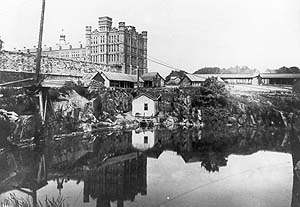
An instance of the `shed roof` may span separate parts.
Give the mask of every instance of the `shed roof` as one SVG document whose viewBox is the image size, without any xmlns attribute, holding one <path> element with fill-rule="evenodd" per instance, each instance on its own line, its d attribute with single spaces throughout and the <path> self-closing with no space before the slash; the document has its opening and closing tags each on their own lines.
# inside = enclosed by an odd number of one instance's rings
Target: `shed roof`
<svg viewBox="0 0 300 207">
<path fill-rule="evenodd" d="M 133 75 L 121 73 L 104 72 L 101 73 L 109 80 L 119 81 L 123 81 L 136 83 L 137 81 L 137 75 Z M 140 76 L 139 78 L 139 82 L 144 82 Z"/>
<path fill-rule="evenodd" d="M 140 94 L 134 98 L 134 100 L 140 98 L 138 97 L 144 96 L 148 97 L 148 98 L 153 100 L 154 101 L 158 101 L 161 97 L 161 95 L 155 95 L 155 96 L 151 94 L 147 93 L 142 93 Z"/>
<path fill-rule="evenodd" d="M 297 74 L 288 74 L 282 73 L 284 74 L 276 73 L 260 73 L 261 78 L 285 78 L 283 79 L 288 78 L 298 78 L 298 79 L 300 78 L 300 74 L 299 73 Z"/>
<path fill-rule="evenodd" d="M 204 82 L 206 79 L 206 77 L 199 76 L 192 74 L 185 74 L 185 75 L 190 81 L 195 82 Z"/>
</svg>

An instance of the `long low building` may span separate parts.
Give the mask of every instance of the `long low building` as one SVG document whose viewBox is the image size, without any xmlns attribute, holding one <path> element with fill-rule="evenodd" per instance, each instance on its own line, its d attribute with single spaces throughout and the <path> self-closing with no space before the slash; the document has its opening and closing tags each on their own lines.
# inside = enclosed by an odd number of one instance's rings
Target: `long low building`
<svg viewBox="0 0 300 207">
<path fill-rule="evenodd" d="M 300 80 L 300 74 L 285 74 L 265 73 L 261 73 L 259 74 L 262 84 L 269 85 L 279 84 L 286 85 L 292 85 L 296 82 Z"/>
<path fill-rule="evenodd" d="M 138 82 L 137 79 L 137 75 L 131 75 L 122 73 L 104 72 L 96 72 L 94 73 L 87 73 L 82 76 L 82 83 L 86 86 L 87 86 L 93 81 L 99 82 L 102 85 L 106 87 L 125 88 L 133 88 L 137 87 Z M 140 76 L 139 81 L 139 87 L 143 87 L 144 82 Z"/>
<path fill-rule="evenodd" d="M 143 87 L 143 84 L 144 82 L 140 76 L 139 79 L 139 83 L 138 82 L 137 75 L 132 75 L 121 73 L 103 72 L 101 72 L 101 76 L 103 77 L 104 81 L 104 86 L 108 87 L 112 87 L 129 88 L 135 88 L 139 84 L 139 86 Z"/>
<path fill-rule="evenodd" d="M 208 78 L 215 77 L 222 80 L 227 83 L 232 84 L 257 84 L 256 80 L 255 79 L 257 78 L 258 74 L 194 74 L 200 77 Z"/>
<path fill-rule="evenodd" d="M 296 82 L 300 80 L 300 74 L 290 74 L 270 73 L 259 73 L 255 74 L 186 74 L 184 78 L 183 78 L 181 82 L 181 86 L 200 86 L 204 78 L 205 79 L 215 77 L 218 79 L 230 84 L 239 84 L 260 85 L 272 85 L 276 84 L 287 85 L 292 85 Z"/>
</svg>

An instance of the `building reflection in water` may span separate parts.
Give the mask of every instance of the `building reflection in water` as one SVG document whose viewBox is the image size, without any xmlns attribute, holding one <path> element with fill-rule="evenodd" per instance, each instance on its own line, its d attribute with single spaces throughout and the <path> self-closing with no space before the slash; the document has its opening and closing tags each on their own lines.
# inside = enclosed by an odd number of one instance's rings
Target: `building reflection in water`
<svg viewBox="0 0 300 207">
<path fill-rule="evenodd" d="M 259 150 L 286 151 L 288 143 L 287 138 L 287 133 L 280 129 L 271 131 L 255 129 L 232 129 L 219 131 L 213 130 L 174 130 L 160 129 L 162 130 L 102 132 L 96 134 L 89 140 L 76 138 L 72 139 L 63 139 L 35 150 L 21 150 L 13 151 L 0 155 L 0 162 L 3 169 L 0 173 L 0 194 L 15 189 L 21 190 L 29 189 L 28 194 L 32 196 L 33 200 L 37 201 L 37 190 L 46 185 L 49 180 L 54 180 L 57 184 L 57 188 L 60 193 L 64 189 L 64 182 L 77 179 L 77 183 L 83 182 L 83 203 L 89 203 L 91 199 L 96 200 L 97 206 L 110 206 L 112 202 L 116 202 L 118 206 L 124 206 L 124 201 L 133 201 L 138 194 L 143 196 L 147 194 L 147 157 L 158 158 L 161 153 L 166 150 L 176 151 L 186 163 L 197 162 L 209 172 L 215 172 L 227 164 L 227 157 L 231 154 L 250 154 Z M 296 173 L 294 173 L 293 197 L 292 206 L 299 206 L 300 183 Z M 293 139 L 292 149 L 294 167 L 300 159 L 300 148 L 299 139 Z M 291 133 L 291 137 L 296 136 Z"/>
<path fill-rule="evenodd" d="M 141 151 L 144 151 L 153 147 L 154 147 L 154 144 L 157 143 L 157 134 L 159 133 L 158 130 L 146 130 L 148 131 L 140 130 L 132 130 L 132 146 L 137 149 Z"/>
<path fill-rule="evenodd" d="M 89 196 L 97 200 L 97 206 L 106 207 L 110 206 L 110 201 L 117 201 L 117 206 L 120 207 L 124 205 L 124 201 L 128 200 L 133 201 L 136 195 L 139 193 L 142 195 L 146 195 L 147 191 L 147 182 L 146 178 L 147 168 L 147 161 L 146 157 L 142 153 L 135 152 L 128 154 L 119 156 L 108 159 L 104 164 L 96 169 L 84 171 L 84 202 L 89 202 Z"/>
</svg>

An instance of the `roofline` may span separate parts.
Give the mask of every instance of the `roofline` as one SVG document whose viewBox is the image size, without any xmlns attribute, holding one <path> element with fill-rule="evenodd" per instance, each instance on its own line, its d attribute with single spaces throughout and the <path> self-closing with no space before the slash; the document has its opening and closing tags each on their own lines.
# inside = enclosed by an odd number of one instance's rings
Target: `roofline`
<svg viewBox="0 0 300 207">
<path fill-rule="evenodd" d="M 156 98 L 149 94 L 145 93 L 142 93 L 140 94 L 134 98 L 132 99 L 134 100 L 144 95 L 145 96 L 154 101 L 158 101 L 161 97 L 161 95 L 160 95 L 157 97 Z"/>
<path fill-rule="evenodd" d="M 103 74 L 106 78 L 106 79 L 111 81 L 113 79 L 109 79 L 105 74 L 106 73 L 115 73 L 113 72 L 109 72 L 101 71 L 100 75 Z M 139 82 L 144 83 L 144 79 L 143 81 L 141 77 L 138 78 L 142 80 L 132 81 L 125 80 L 125 81 L 133 83 L 135 83 Z M 128 75 L 130 75 L 135 76 L 131 74 L 118 73 L 115 74 Z M 119 81 L 118 79 L 117 81 Z M 123 79 L 122 81 L 124 81 Z"/>
<path fill-rule="evenodd" d="M 100 71 L 98 71 L 91 73 L 92 74 L 92 75 L 90 79 L 92 79 L 98 74 L 102 75 L 101 74 L 101 73 L 98 72 Z M 90 73 L 86 73 L 82 75 L 82 78 L 83 80 L 84 76 L 89 74 L 91 74 Z"/>
<path fill-rule="evenodd" d="M 178 83 L 180 84 L 184 79 L 186 77 L 192 82 L 204 82 L 202 81 L 198 80 L 200 81 L 194 81 L 190 79 L 191 78 L 186 75 L 191 75 L 195 76 L 199 78 L 204 78 L 205 80 L 204 81 L 208 78 L 201 77 L 193 74 L 186 73 L 183 79 L 180 79 L 182 80 Z"/>
<path fill-rule="evenodd" d="M 162 77 L 159 72 L 153 72 L 159 75 L 161 79 L 163 79 L 165 82 L 165 78 Z M 142 76 L 143 77 L 145 74 Z M 147 74 L 147 73 L 146 72 L 146 74 Z"/>
</svg>

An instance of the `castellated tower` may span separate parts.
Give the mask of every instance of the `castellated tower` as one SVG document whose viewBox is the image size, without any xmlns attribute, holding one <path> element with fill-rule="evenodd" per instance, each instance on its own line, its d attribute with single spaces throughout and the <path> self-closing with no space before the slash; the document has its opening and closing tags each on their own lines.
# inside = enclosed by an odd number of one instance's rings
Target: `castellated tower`
<svg viewBox="0 0 300 207">
<path fill-rule="evenodd" d="M 86 38 L 86 56 L 88 61 L 91 61 L 91 33 L 92 27 L 90 26 L 86 26 L 86 36 L 85 34 Z"/>
<path fill-rule="evenodd" d="M 147 72 L 147 34 L 146 30 L 141 33 L 137 32 L 134 26 L 126 26 L 124 22 L 119 22 L 118 28 L 114 27 L 113 26 L 112 18 L 105 16 L 98 18 L 98 28 L 93 30 L 92 31 L 92 27 L 88 26 L 86 28 L 86 51 L 87 59 L 93 62 L 100 63 L 112 66 L 116 68 L 120 72 L 130 74 L 136 74 L 139 70 L 141 75 Z"/>
<path fill-rule="evenodd" d="M 111 30 L 112 26 L 112 18 L 106 16 L 104 17 L 99 17 L 98 22 L 99 27 L 99 31 L 104 32 L 109 32 Z"/>
</svg>

